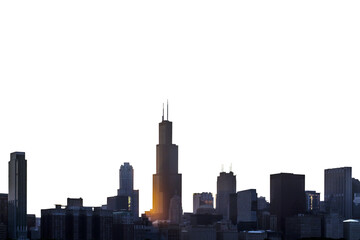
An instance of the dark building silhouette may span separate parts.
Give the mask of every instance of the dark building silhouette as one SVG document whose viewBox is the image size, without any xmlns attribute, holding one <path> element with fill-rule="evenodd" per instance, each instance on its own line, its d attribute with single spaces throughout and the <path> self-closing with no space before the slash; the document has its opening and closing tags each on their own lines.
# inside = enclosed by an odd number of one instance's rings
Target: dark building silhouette
<svg viewBox="0 0 360 240">
<path fill-rule="evenodd" d="M 270 213 L 276 216 L 276 222 L 277 230 L 284 232 L 285 228 L 285 221 L 287 217 L 291 217 L 295 215 L 305 213 L 305 175 L 300 175 L 289 173 L 281 173 L 277 174 L 270 175 Z"/>
<path fill-rule="evenodd" d="M 194 193 L 193 196 L 193 213 L 196 214 L 199 208 L 204 209 L 209 209 L 213 210 L 214 209 L 213 204 L 213 198 L 212 193 L 208 192 L 205 192 L 201 193 Z"/>
<path fill-rule="evenodd" d="M 287 217 L 286 220 L 286 226 L 285 239 L 288 240 L 307 239 L 305 238 L 317 239 L 315 238 L 321 239 L 322 235 L 322 226 L 321 222 L 322 222 L 321 216 L 309 215 L 307 216 L 303 215 L 299 215 L 297 216 Z"/>
<path fill-rule="evenodd" d="M 146 213 L 151 216 L 150 217 L 152 221 L 157 220 L 169 220 L 169 216 L 170 202 L 173 197 L 178 196 L 180 199 L 180 204 L 181 206 L 182 188 L 182 176 L 178 172 L 178 146 L 172 143 L 172 122 L 164 119 L 164 114 L 163 112 L 162 122 L 159 123 L 159 143 L 156 147 L 156 174 L 153 175 L 153 207 L 151 211 Z"/>
<path fill-rule="evenodd" d="M 352 214 L 352 218 L 356 219 L 360 219 L 360 182 L 358 179 L 352 178 L 352 191 L 353 199 Z"/>
<path fill-rule="evenodd" d="M 55 209 L 45 209 L 41 210 L 41 239 L 66 240 L 111 240 L 113 236 L 113 212 L 109 210 L 105 210 L 98 207 L 84 207 L 82 198 L 68 198 L 67 205 L 65 208 L 60 205 L 56 205 Z"/>
<path fill-rule="evenodd" d="M 25 152 L 14 152 L 10 154 L 9 169 L 9 183 L 8 206 L 8 239 L 27 239 L 27 161 L 25 158 Z"/>
<path fill-rule="evenodd" d="M 248 189 L 250 190 L 246 190 L 237 192 L 237 218 L 238 230 L 242 231 L 243 230 L 256 230 L 257 228 L 257 194 L 256 189 Z"/>
<path fill-rule="evenodd" d="M 305 191 L 306 205 L 306 210 L 308 213 L 312 213 L 315 214 L 320 212 L 320 193 L 318 193 L 315 191 Z"/>
<path fill-rule="evenodd" d="M 7 239 L 7 234 L 8 216 L 8 194 L 0 193 L 0 240 L 3 240 Z"/>
<path fill-rule="evenodd" d="M 230 196 L 230 194 L 236 193 L 236 177 L 231 170 L 229 173 L 223 172 L 220 173 L 220 176 L 217 177 L 217 185 L 216 206 L 216 212 L 219 214 L 223 215 L 223 219 L 225 220 L 229 220 Z"/>
<path fill-rule="evenodd" d="M 325 169 L 325 175 L 324 173 L 325 181 L 325 193 L 324 198 L 326 205 L 327 211 L 331 213 L 337 213 L 342 216 L 346 219 L 352 218 L 352 202 L 353 198 L 352 185 L 352 167 L 342 167 L 344 168 Z"/>
<path fill-rule="evenodd" d="M 134 171 L 132 166 L 127 162 L 120 166 L 119 175 L 119 187 L 117 196 L 109 197 L 107 199 L 107 209 L 115 211 L 130 211 L 136 221 L 139 216 L 139 190 L 133 190 L 134 175 Z"/>
</svg>

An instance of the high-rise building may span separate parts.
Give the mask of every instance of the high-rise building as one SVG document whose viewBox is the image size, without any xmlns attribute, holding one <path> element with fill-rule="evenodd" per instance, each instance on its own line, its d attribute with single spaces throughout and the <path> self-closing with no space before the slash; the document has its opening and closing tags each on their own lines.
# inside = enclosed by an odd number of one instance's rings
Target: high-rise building
<svg viewBox="0 0 360 240">
<path fill-rule="evenodd" d="M 276 216 L 276 225 L 278 230 L 285 232 L 285 221 L 287 217 L 291 217 L 295 215 L 305 213 L 305 175 L 301 175 L 289 173 L 270 174 L 270 213 Z"/>
<path fill-rule="evenodd" d="M 318 213 L 320 210 L 320 193 L 318 193 L 315 191 L 305 191 L 306 203 L 306 211 L 309 213 Z"/>
<path fill-rule="evenodd" d="M 169 220 L 169 214 L 170 202 L 173 197 L 176 196 L 180 197 L 180 203 L 182 198 L 182 176 L 178 172 L 178 146 L 172 143 L 172 123 L 168 119 L 164 121 L 164 112 L 163 110 L 162 122 L 159 123 L 159 143 L 156 147 L 156 174 L 153 175 L 153 207 L 149 214 L 152 221 L 157 220 Z"/>
<path fill-rule="evenodd" d="M 9 169 L 9 183 L 8 206 L 8 237 L 11 239 L 27 239 L 27 161 L 25 158 L 25 152 L 14 152 L 10 154 Z"/>
<path fill-rule="evenodd" d="M 131 211 L 133 215 L 135 220 L 140 217 L 139 216 L 139 190 L 134 190 L 133 185 L 134 187 L 134 171 L 132 166 L 127 162 L 125 162 L 120 168 L 120 187 L 118 190 L 118 196 L 129 196 L 130 202 L 130 211 Z"/>
<path fill-rule="evenodd" d="M 201 193 L 194 193 L 193 196 L 193 213 L 196 214 L 198 209 L 201 208 L 206 208 L 213 209 L 213 198 L 212 193 L 208 192 L 205 192 Z"/>
<path fill-rule="evenodd" d="M 133 167 L 127 162 L 126 162 L 122 165 L 121 166 L 119 172 L 119 184 L 118 195 L 131 195 L 133 192 L 134 172 Z"/>
<path fill-rule="evenodd" d="M 219 214 L 223 215 L 223 219 L 225 220 L 229 220 L 230 195 L 231 194 L 236 193 L 236 177 L 231 170 L 229 173 L 223 172 L 220 173 L 220 176 L 217 177 L 217 185 L 216 206 L 216 212 Z"/>
<path fill-rule="evenodd" d="M 352 187 L 352 167 L 342 167 L 344 168 L 325 169 L 325 175 L 324 173 L 325 181 L 325 193 L 324 198 L 326 205 L 327 210 L 331 213 L 337 213 L 342 216 L 346 219 L 352 218 L 352 202 L 353 198 Z"/>
<path fill-rule="evenodd" d="M 257 196 L 256 189 L 248 189 L 250 190 L 246 190 L 237 192 L 237 222 L 240 230 L 256 230 L 257 228 Z"/>
</svg>

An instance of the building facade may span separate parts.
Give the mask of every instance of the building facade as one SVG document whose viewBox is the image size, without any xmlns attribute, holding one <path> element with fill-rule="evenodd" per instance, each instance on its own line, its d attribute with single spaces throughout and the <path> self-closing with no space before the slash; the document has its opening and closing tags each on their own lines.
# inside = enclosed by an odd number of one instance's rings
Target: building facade
<svg viewBox="0 0 360 240">
<path fill-rule="evenodd" d="M 240 230 L 256 230 L 257 228 L 257 194 L 255 189 L 248 189 L 250 190 L 246 190 L 237 192 L 237 222 L 240 228 Z"/>
<path fill-rule="evenodd" d="M 14 152 L 10 154 L 9 169 L 9 182 L 8 205 L 8 239 L 27 239 L 27 161 L 25 158 L 25 152 Z"/>
<path fill-rule="evenodd" d="M 228 172 L 230 173 L 222 172 L 220 174 L 217 178 L 217 185 L 216 206 L 216 210 L 217 214 L 221 214 L 222 215 L 224 220 L 229 220 L 230 218 L 230 194 L 232 194 L 236 193 L 236 177 L 232 171 Z"/>
<path fill-rule="evenodd" d="M 281 173 L 277 174 L 270 175 L 270 213 L 276 216 L 276 229 L 285 232 L 285 221 L 287 217 L 291 217 L 295 215 L 305 213 L 305 175 L 301 175 L 290 173 Z"/>
<path fill-rule="evenodd" d="M 352 202 L 353 198 L 352 187 L 352 167 L 344 167 L 342 168 L 325 169 L 325 175 L 324 173 L 325 181 L 325 193 L 324 198 L 326 206 L 328 212 L 333 213 L 337 213 L 342 216 L 346 219 L 352 218 Z"/>
<path fill-rule="evenodd" d="M 199 208 L 208 208 L 212 209 L 214 208 L 213 203 L 213 198 L 212 193 L 208 192 L 204 192 L 202 193 L 194 193 L 193 196 L 193 213 L 196 214 Z"/>
<path fill-rule="evenodd" d="M 164 114 L 162 120 L 159 124 L 159 143 L 156 147 L 156 174 L 153 175 L 153 207 L 151 211 L 147 213 L 150 217 L 152 221 L 159 220 L 169 220 L 169 216 L 170 202 L 173 197 L 178 196 L 181 203 L 182 195 L 182 175 L 178 173 L 178 146 L 172 143 L 172 123 L 168 119 L 164 121 Z"/>
<path fill-rule="evenodd" d="M 320 210 L 320 193 L 318 193 L 315 191 L 305 191 L 306 205 L 306 211 L 309 213 L 318 213 Z"/>
</svg>

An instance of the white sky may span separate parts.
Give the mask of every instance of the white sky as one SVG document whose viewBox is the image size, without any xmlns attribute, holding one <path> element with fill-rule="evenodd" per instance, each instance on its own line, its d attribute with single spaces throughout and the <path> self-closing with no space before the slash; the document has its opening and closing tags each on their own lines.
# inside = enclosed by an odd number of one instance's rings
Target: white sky
<svg viewBox="0 0 360 240">
<path fill-rule="evenodd" d="M 158 124 L 161 120 L 162 103 L 169 99 L 170 119 L 173 123 L 173 142 L 179 145 L 179 169 L 183 176 L 183 211 L 192 211 L 192 193 L 207 191 L 216 193 L 216 179 L 223 163 L 227 171 L 231 163 L 237 178 L 237 191 L 255 187 L 259 195 L 269 197 L 269 174 L 283 172 L 306 174 L 306 189 L 323 192 L 323 172 L 325 168 L 353 166 L 353 177 L 360 178 L 360 71 L 360 1 L 354 1 L 239 1 L 168 1 L 0 1 L 0 192 L 8 192 L 8 162 L 12 151 L 25 151 L 28 162 L 28 212 L 40 215 L 40 209 L 51 208 L 57 203 L 66 204 L 66 197 L 82 197 L 86 206 L 98 206 L 106 203 L 106 197 L 116 195 L 119 180 L 118 171 L 122 162 L 131 162 L 135 172 L 135 188 L 140 190 L 140 212 L 152 208 L 152 176 L 155 172 L 155 146 L 158 141 Z"/>
</svg>

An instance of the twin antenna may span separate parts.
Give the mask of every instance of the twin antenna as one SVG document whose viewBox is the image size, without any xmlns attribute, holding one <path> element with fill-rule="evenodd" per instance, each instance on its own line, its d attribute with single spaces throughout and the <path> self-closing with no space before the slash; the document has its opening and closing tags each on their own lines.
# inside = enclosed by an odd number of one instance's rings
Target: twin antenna
<svg viewBox="0 0 360 240">
<path fill-rule="evenodd" d="M 166 120 L 168 121 L 169 112 L 169 108 L 168 99 L 167 102 L 167 119 Z M 162 121 L 164 121 L 164 102 L 163 104 L 163 108 Z"/>
</svg>

